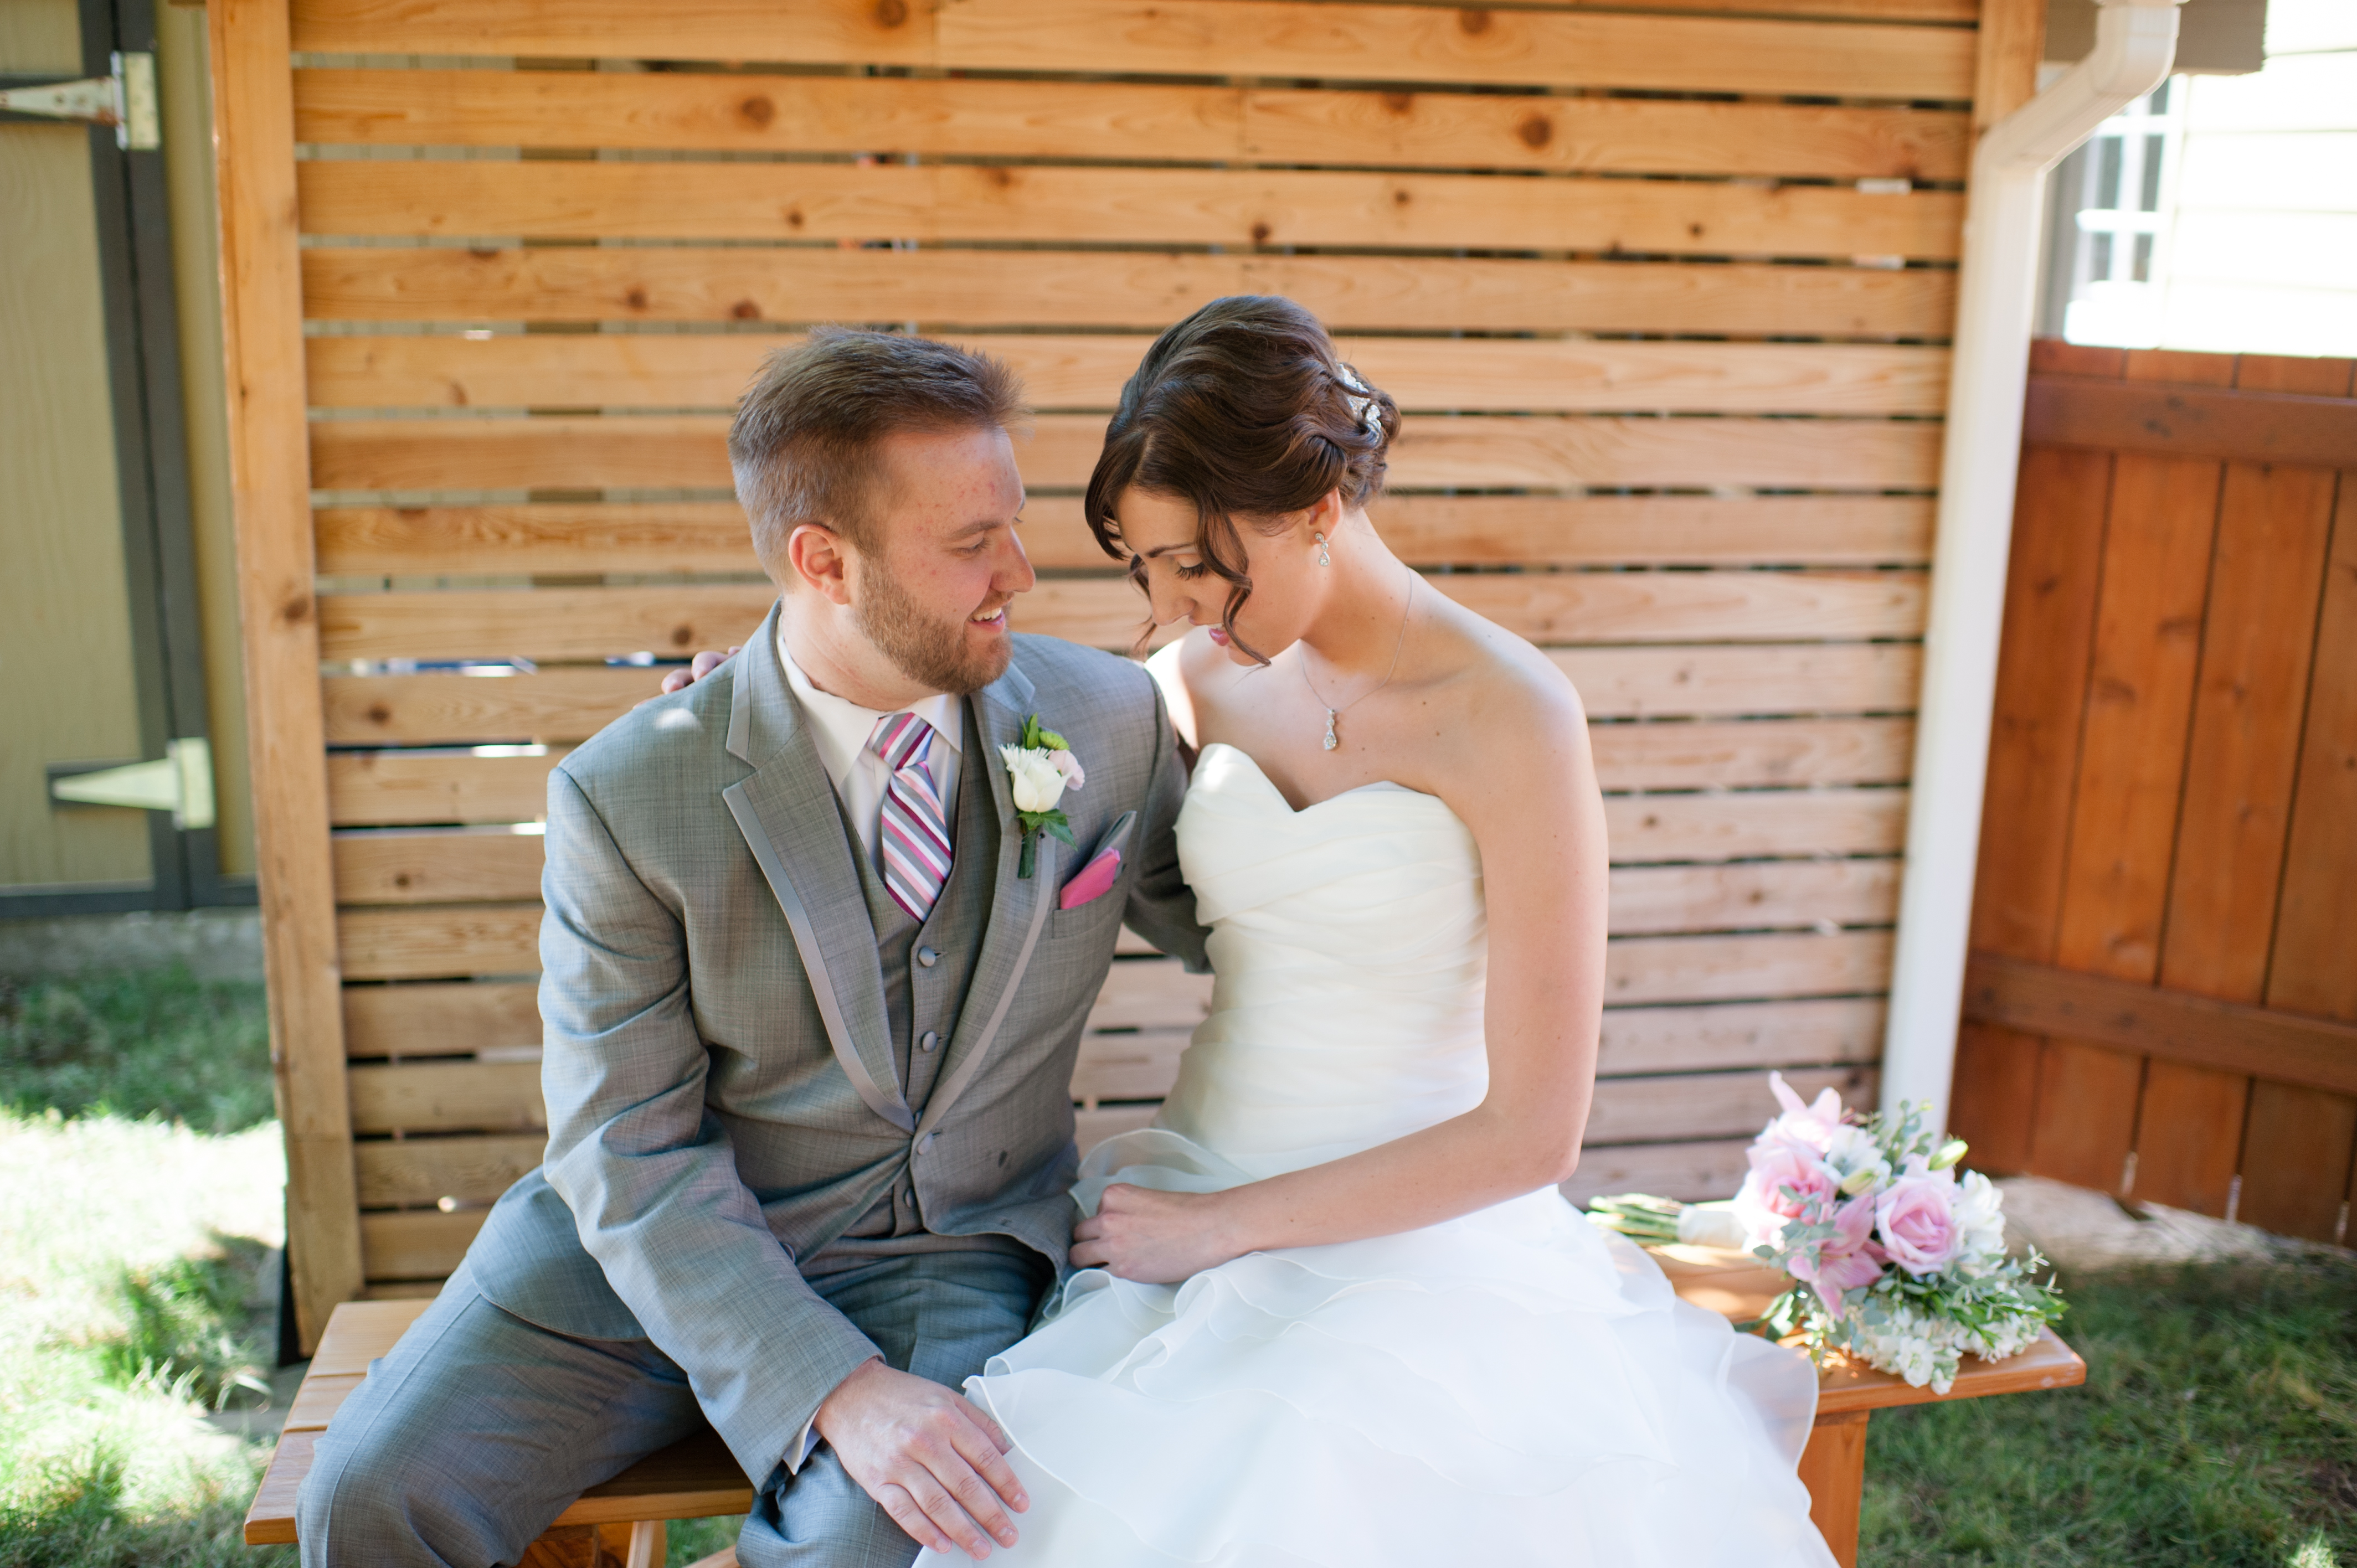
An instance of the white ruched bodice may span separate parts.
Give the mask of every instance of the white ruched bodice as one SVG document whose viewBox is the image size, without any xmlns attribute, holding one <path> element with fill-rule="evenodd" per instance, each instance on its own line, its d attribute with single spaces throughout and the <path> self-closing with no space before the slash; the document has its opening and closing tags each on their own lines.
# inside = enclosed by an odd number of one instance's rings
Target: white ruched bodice
<svg viewBox="0 0 2357 1568">
<path fill-rule="evenodd" d="M 1181 865 L 1206 925 L 1215 981 L 1211 1014 L 1196 1031 L 1158 1122 L 1259 1177 L 1309 1165 L 1402 1136 L 1474 1108 L 1487 1090 L 1487 1058 L 1482 1029 L 1487 932 L 1478 851 L 1470 832 L 1440 799 L 1387 783 L 1365 786 L 1296 811 L 1243 751 L 1214 744 L 1201 753 L 1178 828 Z"/>
<path fill-rule="evenodd" d="M 1544 1189 L 1444 1223 L 1345 1243 L 1245 1254 L 1176 1285 L 1137 1283 L 1083 1269 L 1053 1294 L 1036 1329 L 965 1385 L 1014 1439 L 1009 1459 L 1033 1498 L 1005 1568 L 1452 1568 L 1458 1564 L 1609 1568 L 1831 1568 L 1793 1470 L 1813 1413 L 1817 1380 L 1806 1361 L 1679 1300 L 1646 1255 Z M 1486 926 L 1477 844 L 1445 801 L 1392 784 L 1371 785 L 1297 811 L 1244 753 L 1216 744 L 1201 753 L 1178 826 L 1180 860 L 1211 934 L 1215 994 L 1157 1124 L 1102 1143 L 1085 1160 L 1075 1200 L 1091 1211 L 1110 1181 L 1204 1193 L 1323 1163 L 1427 1127 L 1479 1104 L 1485 1091 Z"/>
</svg>

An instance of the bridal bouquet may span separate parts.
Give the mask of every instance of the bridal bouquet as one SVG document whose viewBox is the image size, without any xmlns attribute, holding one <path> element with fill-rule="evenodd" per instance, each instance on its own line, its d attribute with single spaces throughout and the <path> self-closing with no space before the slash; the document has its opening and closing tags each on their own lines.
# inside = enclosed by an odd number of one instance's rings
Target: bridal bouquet
<svg viewBox="0 0 2357 1568">
<path fill-rule="evenodd" d="M 2020 1259 L 2006 1251 L 2000 1192 L 1983 1176 L 1953 1169 L 1966 1149 L 1961 1140 L 1938 1144 L 1916 1108 L 1858 1116 L 1829 1088 L 1806 1105 L 1776 1073 L 1770 1079 L 1781 1109 L 1749 1150 L 1749 1173 L 1731 1204 L 1693 1206 L 1637 1195 L 1595 1199 L 1590 1218 L 1641 1240 L 1738 1243 L 1798 1282 L 1770 1305 L 1758 1325 L 1778 1338 L 1797 1333 L 1813 1359 L 1835 1349 L 1943 1395 L 1952 1387 L 1963 1353 L 1995 1361 L 2022 1351 L 2064 1310 L 2059 1293 L 2035 1277 L 2045 1261 L 2033 1251 Z"/>
</svg>

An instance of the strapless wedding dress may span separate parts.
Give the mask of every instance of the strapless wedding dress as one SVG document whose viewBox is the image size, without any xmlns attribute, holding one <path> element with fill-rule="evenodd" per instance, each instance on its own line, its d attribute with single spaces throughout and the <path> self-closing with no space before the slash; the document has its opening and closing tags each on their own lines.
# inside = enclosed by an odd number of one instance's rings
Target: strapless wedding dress
<svg viewBox="0 0 2357 1568">
<path fill-rule="evenodd" d="M 1008 1568 L 1370 1564 L 1727 1568 L 1831 1563 L 1793 1471 L 1813 1414 L 1816 1380 L 1806 1361 L 1682 1302 L 1641 1250 L 1589 1224 L 1550 1187 L 1439 1225 L 1367 1240 L 1245 1255 L 1173 1286 L 1140 1285 L 1082 1270 L 1050 1302 L 1040 1326 L 965 1385 L 1014 1438 L 1012 1461 L 1033 1498 L 1017 1548 L 993 1555 Z M 1074 1196 L 1090 1209 L 1109 1182 L 1208 1191 L 1315 1165 L 1407 1134 L 1475 1107 L 1487 1087 L 1482 1018 L 1487 934 L 1479 857 L 1470 832 L 1437 797 L 1372 784 L 1297 812 L 1244 753 L 1213 745 L 1201 755 L 1177 828 L 1181 862 L 1211 934 L 1215 994 L 1157 1124 L 1097 1146 Z"/>
</svg>

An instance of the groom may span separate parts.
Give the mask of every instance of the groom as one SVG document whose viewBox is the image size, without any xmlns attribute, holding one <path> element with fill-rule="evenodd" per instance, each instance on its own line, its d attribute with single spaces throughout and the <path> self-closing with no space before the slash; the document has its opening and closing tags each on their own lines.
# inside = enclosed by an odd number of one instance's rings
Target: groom
<svg viewBox="0 0 2357 1568">
<path fill-rule="evenodd" d="M 504 1195 L 437 1301 L 362 1383 L 322 1437 L 298 1506 L 307 1565 L 509 1563 L 582 1490 L 710 1421 L 759 1489 L 738 1544 L 746 1566 L 906 1564 L 921 1544 L 980 1556 L 1012 1541 L 1024 1499 L 992 1421 L 952 1390 L 1017 1337 L 1067 1258 L 1075 1161 L 1068 1077 L 1123 921 L 1200 968 L 1203 939 L 1176 862 L 1173 827 L 1184 775 L 1151 681 L 1127 662 L 1048 639 L 1011 637 L 1006 608 L 1035 579 L 1014 529 L 1024 494 L 1009 445 L 1020 389 L 998 362 L 915 338 L 824 330 L 770 361 L 739 408 L 729 452 L 759 554 L 782 597 L 748 647 L 710 678 L 640 707 L 572 754 L 550 777 L 541 993 L 549 1140 L 544 1165 Z M 1028 875 L 1006 747 L 1033 717 L 1066 740 L 1086 779 L 1060 800 L 1076 847 L 1040 832 Z"/>
</svg>

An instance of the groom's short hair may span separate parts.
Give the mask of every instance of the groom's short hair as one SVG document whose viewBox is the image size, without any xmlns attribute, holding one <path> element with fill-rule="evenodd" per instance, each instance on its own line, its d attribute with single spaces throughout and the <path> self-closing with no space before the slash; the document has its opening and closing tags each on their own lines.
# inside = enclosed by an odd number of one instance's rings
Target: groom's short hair
<svg viewBox="0 0 2357 1568">
<path fill-rule="evenodd" d="M 883 475 L 878 460 L 883 438 L 892 434 L 1011 426 L 1025 417 L 1020 384 L 1011 369 L 996 359 L 923 338 L 822 326 L 800 344 L 770 354 L 743 398 L 731 427 L 728 446 L 737 493 L 748 519 L 756 553 L 780 585 L 791 580 L 784 548 L 794 528 L 807 522 L 823 525 L 866 553 L 874 553 L 880 538 L 873 505 Z"/>
</svg>

